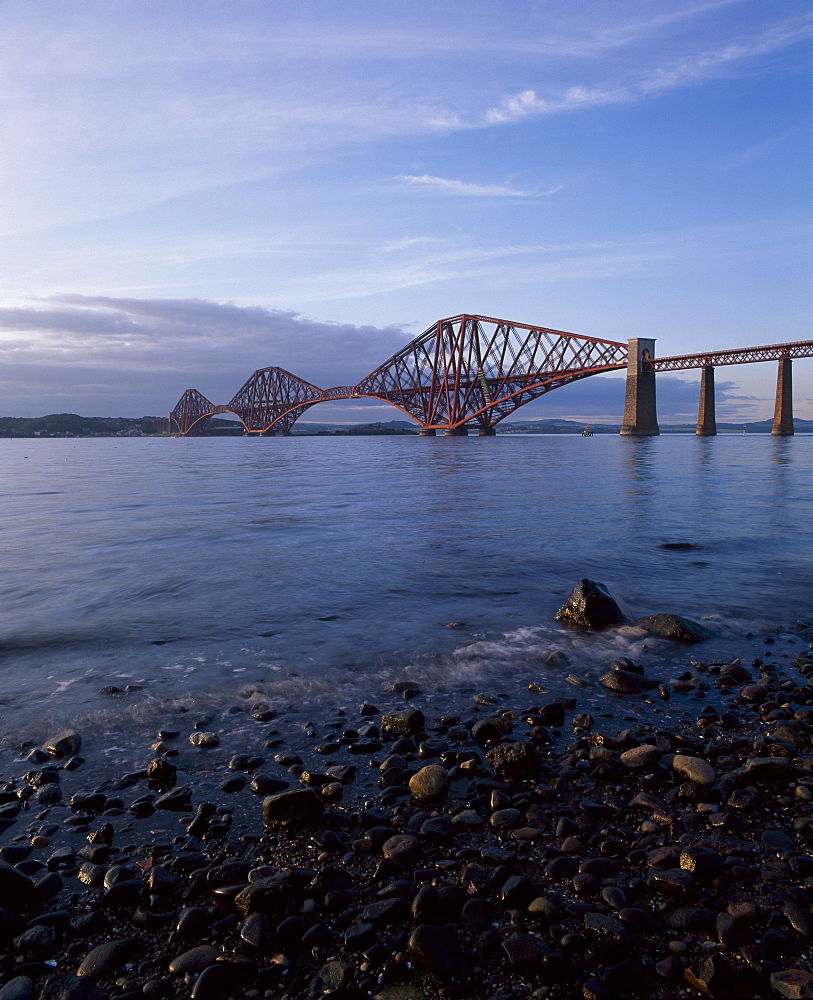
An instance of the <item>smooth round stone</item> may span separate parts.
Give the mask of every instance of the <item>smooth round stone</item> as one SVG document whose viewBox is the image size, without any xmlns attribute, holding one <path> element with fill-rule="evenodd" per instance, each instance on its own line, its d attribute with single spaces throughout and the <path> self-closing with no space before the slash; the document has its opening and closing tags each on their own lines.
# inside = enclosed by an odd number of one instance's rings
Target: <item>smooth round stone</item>
<svg viewBox="0 0 813 1000">
<path fill-rule="evenodd" d="M 75 730 L 71 729 L 67 729 L 62 731 L 55 736 L 46 741 L 44 748 L 52 757 L 66 757 L 77 753 L 81 747 L 82 742 L 81 735 Z"/>
<path fill-rule="evenodd" d="M 623 910 L 627 905 L 627 899 L 625 894 L 621 888 L 614 886 L 607 886 L 601 890 L 600 894 L 603 901 L 616 910 Z"/>
<path fill-rule="evenodd" d="M 516 826 L 522 817 L 521 812 L 515 808 L 506 808 L 495 811 L 491 816 L 489 821 L 491 826 L 497 829 L 507 829 Z"/>
<path fill-rule="evenodd" d="M 425 837 L 439 841 L 446 840 L 450 831 L 451 821 L 448 815 L 443 814 L 428 819 L 420 826 L 420 834 Z"/>
<path fill-rule="evenodd" d="M 449 788 L 449 779 L 447 770 L 442 765 L 432 764 L 422 768 L 409 780 L 409 788 L 415 798 L 420 799 L 432 799 L 445 797 Z"/>
<path fill-rule="evenodd" d="M 678 776 L 686 780 L 705 787 L 714 785 L 716 778 L 716 773 L 711 764 L 701 758 L 679 754 L 674 757 L 672 768 Z"/>
<path fill-rule="evenodd" d="M 647 933 L 652 932 L 660 926 L 660 922 L 651 914 L 645 909 L 638 907 L 626 907 L 618 910 L 618 917 L 624 924 L 636 931 L 643 933 Z"/>
<path fill-rule="evenodd" d="M 50 947 L 55 940 L 56 932 L 52 927 L 41 925 L 34 925 L 14 939 L 14 948 L 20 955 L 31 956 L 41 953 Z"/>
<path fill-rule="evenodd" d="M 561 856 L 550 861 L 545 867 L 544 871 L 547 876 L 554 879 L 559 879 L 572 877 L 578 870 L 578 862 L 573 857 Z"/>
<path fill-rule="evenodd" d="M 0 1000 L 33 1000 L 35 995 L 34 982 L 27 976 L 17 976 L 6 983 L 0 990 Z"/>
<path fill-rule="evenodd" d="M 536 840 L 541 836 L 541 832 L 537 829 L 532 827 L 523 827 L 512 830 L 511 836 L 519 842 L 530 842 Z"/>
<path fill-rule="evenodd" d="M 200 974 L 205 969 L 214 964 L 220 953 L 217 949 L 209 945 L 200 945 L 183 953 L 172 960 L 169 965 L 169 971 L 174 975 Z"/>
<path fill-rule="evenodd" d="M 496 866 L 508 863 L 513 860 L 516 856 L 515 852 L 501 847 L 497 845 L 486 845 L 480 851 L 480 856 L 482 860 L 489 864 Z"/>
<path fill-rule="evenodd" d="M 699 845 L 685 847 L 681 852 L 679 858 L 680 868 L 701 879 L 715 877 L 723 869 L 723 859 L 715 850 Z"/>
<path fill-rule="evenodd" d="M 218 734 L 213 732 L 199 731 L 195 731 L 189 735 L 189 743 L 193 746 L 205 748 L 212 748 L 217 747 L 220 743 L 220 738 Z"/>
<path fill-rule="evenodd" d="M 201 972 L 196 981 L 191 993 L 191 1000 L 219 1000 L 233 994 L 235 983 L 236 973 L 240 967 L 233 965 L 224 964 L 212 964 Z"/>
<path fill-rule="evenodd" d="M 385 842 L 382 847 L 382 852 L 385 858 L 401 862 L 410 860 L 417 854 L 420 849 L 420 842 L 416 837 L 406 834 L 396 834 Z"/>
<path fill-rule="evenodd" d="M 795 846 L 793 840 L 781 831 L 770 829 L 764 831 L 761 836 L 762 843 L 766 850 L 773 853 L 779 853 L 793 850 Z"/>
<path fill-rule="evenodd" d="M 496 789 L 491 792 L 490 803 L 492 811 L 495 811 L 509 807 L 511 803 L 510 797 L 503 791 Z"/>
<path fill-rule="evenodd" d="M 176 929 L 177 933 L 184 937 L 192 937 L 203 934 L 208 931 L 213 918 L 205 908 L 199 906 L 183 908 L 177 918 Z"/>
<path fill-rule="evenodd" d="M 519 931 L 506 938 L 503 942 L 502 947 L 510 966 L 538 966 L 551 949 L 541 940 L 530 935 L 525 932 Z"/>
<path fill-rule="evenodd" d="M 803 909 L 797 905 L 790 902 L 785 902 L 783 906 L 783 912 L 792 927 L 796 931 L 802 936 L 808 938 L 813 937 L 813 917 Z"/>
<path fill-rule="evenodd" d="M 36 793 L 36 797 L 39 803 L 43 805 L 53 805 L 59 803 L 62 798 L 62 793 L 59 785 L 54 783 L 41 786 Z"/>
<path fill-rule="evenodd" d="M 534 916 L 551 919 L 557 915 L 559 911 L 555 903 L 546 897 L 540 896 L 531 901 L 527 908 L 527 912 Z"/>
<path fill-rule="evenodd" d="M 408 951 L 413 961 L 441 980 L 448 978 L 453 967 L 457 943 L 457 924 L 435 926 L 423 924 L 416 927 L 412 932 L 408 941 Z"/>
<path fill-rule="evenodd" d="M 77 971 L 77 975 L 92 978 L 100 978 L 121 968 L 142 946 L 140 939 L 134 938 L 127 938 L 105 942 L 92 949 L 84 958 Z"/>
<path fill-rule="evenodd" d="M 269 923 L 267 918 L 264 914 L 256 912 L 250 915 L 243 923 L 240 928 L 240 936 L 243 941 L 255 948 L 265 948 L 270 947 L 271 941 Z"/>
<path fill-rule="evenodd" d="M 647 770 L 653 767 L 662 757 L 663 753 L 658 747 L 648 744 L 644 744 L 623 752 L 620 756 L 621 763 L 626 767 L 633 770 Z"/>
<path fill-rule="evenodd" d="M 484 820 L 482 816 L 473 809 L 465 809 L 452 817 L 452 825 L 469 828 L 479 828 L 483 826 Z"/>
</svg>

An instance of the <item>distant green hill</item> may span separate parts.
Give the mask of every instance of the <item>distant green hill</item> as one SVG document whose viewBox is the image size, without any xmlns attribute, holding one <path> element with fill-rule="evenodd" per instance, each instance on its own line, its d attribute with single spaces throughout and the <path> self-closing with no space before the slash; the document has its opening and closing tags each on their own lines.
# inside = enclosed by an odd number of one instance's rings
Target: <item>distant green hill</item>
<svg viewBox="0 0 813 1000">
<path fill-rule="evenodd" d="M 131 436 L 156 433 L 155 417 L 132 418 L 106 417 L 85 417 L 70 413 L 61 413 L 32 418 L 0 417 L 0 437 L 30 437 L 69 436 L 82 437 L 105 436 Z"/>
<path fill-rule="evenodd" d="M 75 414 L 63 413 L 31 418 L 0 417 L 0 437 L 11 438 L 56 437 L 124 437 L 145 436 L 166 433 L 167 418 L 148 416 L 137 418 L 115 417 L 85 417 Z M 296 423 L 291 434 L 297 436 L 360 436 L 417 435 L 419 426 L 412 421 L 394 420 L 362 424 Z M 585 424 L 576 420 L 553 419 L 506 422 L 498 424 L 499 434 L 581 434 Z M 718 423 L 718 433 L 723 434 L 770 434 L 772 420 L 766 420 L 745 423 Z M 212 417 L 207 425 L 206 436 L 240 436 L 243 432 L 242 425 L 234 419 Z M 619 434 L 620 424 L 590 423 L 593 434 Z M 695 433 L 695 424 L 672 425 L 660 424 L 661 433 Z M 813 421 L 796 418 L 794 423 L 797 433 L 813 433 Z"/>
<path fill-rule="evenodd" d="M 292 434 L 298 436 L 313 435 L 324 436 L 331 435 L 335 436 L 372 435 L 406 435 L 418 433 L 418 425 L 411 421 L 394 421 L 359 424 L 322 424 L 297 422 L 292 429 Z"/>
<path fill-rule="evenodd" d="M 115 417 L 86 417 L 70 413 L 62 413 L 30 418 L 0 417 L 0 437 L 22 438 L 45 437 L 118 437 L 149 436 L 166 432 L 167 418 L 148 416 L 137 418 Z M 212 418 L 209 423 L 210 432 L 214 435 L 225 433 L 242 433 L 242 426 L 237 421 Z"/>
</svg>

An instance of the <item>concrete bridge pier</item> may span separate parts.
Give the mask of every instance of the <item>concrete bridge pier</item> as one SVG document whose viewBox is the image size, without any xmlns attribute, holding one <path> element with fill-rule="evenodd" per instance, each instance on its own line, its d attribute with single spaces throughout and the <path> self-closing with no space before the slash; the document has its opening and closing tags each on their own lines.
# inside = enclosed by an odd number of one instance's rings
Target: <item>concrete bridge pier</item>
<svg viewBox="0 0 813 1000">
<path fill-rule="evenodd" d="M 778 371 L 776 396 L 772 435 L 789 436 L 794 435 L 794 429 L 792 403 L 792 363 L 791 358 L 787 357 L 778 361 Z"/>
<path fill-rule="evenodd" d="M 433 428 L 421 427 L 419 431 L 419 436 L 436 436 L 436 430 Z"/>
<path fill-rule="evenodd" d="M 715 405 L 714 372 L 714 366 L 708 365 L 701 368 L 700 399 L 696 432 L 698 436 L 717 436 Z"/>
<path fill-rule="evenodd" d="M 629 346 L 624 417 L 620 434 L 628 436 L 655 436 L 660 434 L 657 419 L 655 373 L 642 371 L 642 361 L 654 357 L 655 339 L 633 338 L 628 341 Z"/>
<path fill-rule="evenodd" d="M 462 424 L 461 426 L 447 427 L 443 433 L 447 436 L 468 436 L 468 427 Z"/>
<path fill-rule="evenodd" d="M 495 436 L 497 432 L 495 427 L 491 426 L 484 426 L 480 425 L 478 431 L 478 436 Z"/>
</svg>

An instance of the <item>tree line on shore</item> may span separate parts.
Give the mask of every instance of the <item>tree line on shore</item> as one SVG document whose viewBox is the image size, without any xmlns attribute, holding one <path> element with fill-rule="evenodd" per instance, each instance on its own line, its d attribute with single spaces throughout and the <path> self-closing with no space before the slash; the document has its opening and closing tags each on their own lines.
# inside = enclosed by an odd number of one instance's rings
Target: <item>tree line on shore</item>
<svg viewBox="0 0 813 1000">
<path fill-rule="evenodd" d="M 86 417 L 70 413 L 33 417 L 0 417 L 0 437 L 10 438 L 61 437 L 128 437 L 165 435 L 174 431 L 167 417 L 148 416 L 140 417 Z M 418 427 L 410 421 L 394 420 L 360 424 L 342 424 L 298 422 L 291 433 L 298 436 L 417 435 Z M 504 434 L 581 434 L 585 426 L 583 422 L 561 419 L 502 422 L 497 429 Z M 235 420 L 212 416 L 204 433 L 208 436 L 240 436 L 243 432 L 242 424 Z M 718 433 L 769 433 L 772 425 L 771 419 L 742 423 L 718 423 Z M 591 431 L 596 434 L 618 434 L 621 424 L 590 423 Z M 694 424 L 669 425 L 661 424 L 661 433 L 694 433 Z M 796 433 L 813 433 L 813 421 L 795 418 Z"/>
</svg>

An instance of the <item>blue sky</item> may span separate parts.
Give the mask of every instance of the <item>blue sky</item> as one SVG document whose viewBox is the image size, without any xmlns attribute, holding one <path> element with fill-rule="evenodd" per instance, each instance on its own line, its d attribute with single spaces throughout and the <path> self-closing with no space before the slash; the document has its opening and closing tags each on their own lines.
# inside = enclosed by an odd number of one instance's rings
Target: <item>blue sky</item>
<svg viewBox="0 0 813 1000">
<path fill-rule="evenodd" d="M 617 340 L 653 335 L 661 355 L 811 338 L 811 7 L 795 0 L 459 2 L 315 2 L 182 0 L 0 2 L 0 414 L 28 415 L 67 410 L 88 414 L 166 413 L 189 385 L 225 403 L 255 368 L 278 364 L 321 386 L 353 383 L 437 319 L 467 311 Z M 516 417 L 620 418 L 623 381 L 591 379 L 523 408 Z M 776 367 L 767 363 L 719 370 L 719 419 L 765 418 L 771 410 Z M 695 419 L 697 373 L 659 378 L 661 421 Z M 310 410 L 313 420 L 395 419 L 399 411 L 347 402 Z M 813 360 L 795 361 L 796 414 L 813 418 Z"/>
</svg>

